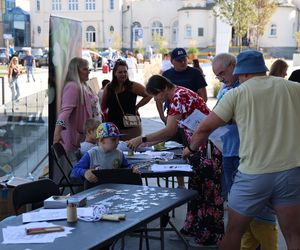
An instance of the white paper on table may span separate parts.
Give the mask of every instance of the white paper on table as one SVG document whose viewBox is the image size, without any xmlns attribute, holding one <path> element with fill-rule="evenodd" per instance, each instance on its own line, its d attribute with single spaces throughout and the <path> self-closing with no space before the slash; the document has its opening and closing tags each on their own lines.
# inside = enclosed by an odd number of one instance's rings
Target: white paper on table
<svg viewBox="0 0 300 250">
<path fill-rule="evenodd" d="M 65 208 L 61 209 L 42 209 L 36 212 L 25 213 L 22 215 L 23 223 L 32 222 L 42 221 L 59 220 L 66 219 L 67 217 L 67 210 L 68 209 Z M 77 215 L 80 216 L 85 217 L 94 215 L 93 214 L 93 208 L 91 207 L 80 207 L 78 208 L 77 209 Z"/>
<path fill-rule="evenodd" d="M 202 121 L 206 119 L 207 115 L 204 114 L 200 111 L 196 109 L 196 110 L 192 111 L 194 112 L 184 120 L 183 121 L 179 121 L 179 123 L 191 130 L 193 132 L 194 132 Z M 218 147 L 221 152 L 222 150 L 223 144 L 221 138 L 221 137 L 229 131 L 226 127 L 222 126 L 224 127 L 220 127 L 213 131 L 209 136 L 209 141 L 210 139 L 213 143 L 215 145 Z"/>
<path fill-rule="evenodd" d="M 174 152 L 164 151 L 158 151 L 160 152 L 154 151 L 147 151 L 144 153 L 148 155 L 152 158 L 155 159 L 160 158 L 158 159 L 163 159 L 170 160 L 174 158 Z"/>
<path fill-rule="evenodd" d="M 2 244 L 17 244 L 32 243 L 30 244 L 37 243 L 49 243 L 54 242 L 55 239 L 61 237 L 65 237 L 75 228 L 68 227 L 64 227 L 64 231 L 60 232 L 56 232 L 43 234 L 27 235 L 26 233 L 26 229 L 31 228 L 37 228 L 46 227 L 59 226 L 61 225 L 56 225 L 52 223 L 44 222 L 33 222 L 35 223 L 24 224 L 26 225 L 14 226 L 9 226 L 5 228 L 2 229 L 3 235 L 3 240 Z"/>
<path fill-rule="evenodd" d="M 154 172 L 161 172 L 178 171 L 182 171 L 191 172 L 192 170 L 192 166 L 188 164 L 154 164 L 152 165 L 151 166 L 151 170 Z"/>
</svg>

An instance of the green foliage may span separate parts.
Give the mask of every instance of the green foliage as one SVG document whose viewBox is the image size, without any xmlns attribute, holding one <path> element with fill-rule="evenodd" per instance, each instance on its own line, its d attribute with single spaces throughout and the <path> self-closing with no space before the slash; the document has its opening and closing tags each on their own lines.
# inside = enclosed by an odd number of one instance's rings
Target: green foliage
<svg viewBox="0 0 300 250">
<path fill-rule="evenodd" d="M 135 55 L 136 54 L 140 53 L 144 55 L 144 49 L 142 48 L 135 48 L 134 51 Z"/>
<path fill-rule="evenodd" d="M 213 97 L 215 97 L 216 98 L 219 91 L 221 87 L 221 81 L 220 83 L 219 81 L 215 83 L 213 89 Z"/>
<path fill-rule="evenodd" d="M 199 53 L 199 52 L 198 48 L 194 47 L 190 47 L 192 48 L 188 48 L 187 53 L 188 54 L 193 54 L 198 55 Z"/>
<path fill-rule="evenodd" d="M 163 55 L 169 53 L 169 50 L 166 48 L 161 48 L 157 51 L 159 51 L 159 53 Z"/>
<path fill-rule="evenodd" d="M 164 37 L 157 34 L 156 34 L 152 36 L 153 46 L 154 46 L 155 52 L 160 53 L 159 51 L 164 48 L 167 48 L 167 43 L 168 45 L 166 38 L 164 38 Z"/>
</svg>

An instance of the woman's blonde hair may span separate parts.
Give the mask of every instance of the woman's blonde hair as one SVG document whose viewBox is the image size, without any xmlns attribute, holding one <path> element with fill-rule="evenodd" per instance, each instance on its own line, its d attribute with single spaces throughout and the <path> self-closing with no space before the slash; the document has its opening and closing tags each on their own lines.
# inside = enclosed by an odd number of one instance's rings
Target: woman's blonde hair
<svg viewBox="0 0 300 250">
<path fill-rule="evenodd" d="M 277 59 L 271 66 L 269 74 L 271 76 L 284 77 L 286 73 L 288 66 L 288 65 L 285 61 L 281 59 Z"/>
<path fill-rule="evenodd" d="M 18 57 L 15 56 L 11 58 L 13 59 L 10 60 L 9 66 L 14 65 L 12 64 L 17 64 L 18 65 Z M 13 63 L 16 61 L 17 63 Z"/>
<path fill-rule="evenodd" d="M 70 62 L 68 67 L 68 71 L 66 77 L 64 85 L 65 85 L 69 82 L 72 81 L 76 83 L 80 89 L 80 93 L 81 101 L 82 105 L 84 103 L 83 92 L 82 87 L 83 89 L 83 86 L 80 81 L 79 73 L 79 69 L 84 67 L 88 67 L 89 65 L 88 61 L 82 58 L 78 57 L 74 57 Z"/>
</svg>

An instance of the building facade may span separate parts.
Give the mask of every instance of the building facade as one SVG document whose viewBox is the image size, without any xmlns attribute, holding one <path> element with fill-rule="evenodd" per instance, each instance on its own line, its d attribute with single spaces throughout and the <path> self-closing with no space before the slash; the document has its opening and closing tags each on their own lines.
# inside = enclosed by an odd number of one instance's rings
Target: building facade
<svg viewBox="0 0 300 250">
<path fill-rule="evenodd" d="M 146 48 L 148 45 L 155 46 L 155 35 L 162 36 L 167 48 L 171 49 L 177 47 L 193 47 L 204 48 L 210 46 L 215 46 L 216 40 L 217 22 L 213 12 L 214 0 L 103 0 L 99 1 L 93 0 L 51 0 L 47 1 L 37 0 L 30 0 L 31 18 L 31 47 L 48 47 L 49 33 L 49 19 L 50 15 L 56 15 L 81 20 L 83 28 L 83 47 L 88 48 L 102 49 L 110 47 L 132 49 L 139 47 Z M 271 49 L 276 47 L 277 50 L 284 49 L 294 50 L 296 47 L 296 42 L 294 38 L 294 33 L 299 30 L 299 20 L 298 22 L 300 0 L 282 0 L 275 13 L 266 27 L 265 33 L 259 40 L 260 46 Z"/>
</svg>

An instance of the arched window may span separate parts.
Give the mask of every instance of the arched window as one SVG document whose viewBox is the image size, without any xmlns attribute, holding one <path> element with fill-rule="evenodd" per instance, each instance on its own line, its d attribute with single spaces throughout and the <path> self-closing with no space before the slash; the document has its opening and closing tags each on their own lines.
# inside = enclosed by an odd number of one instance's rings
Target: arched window
<svg viewBox="0 0 300 250">
<path fill-rule="evenodd" d="M 172 37 L 171 35 L 172 41 L 171 39 L 172 43 L 177 43 L 178 37 L 178 21 L 175 21 L 172 26 Z"/>
<path fill-rule="evenodd" d="M 92 26 L 88 26 L 86 30 L 86 41 L 89 42 L 96 42 L 96 29 Z"/>
<path fill-rule="evenodd" d="M 151 34 L 152 36 L 156 35 L 163 36 L 163 27 L 162 23 L 158 21 L 154 21 L 152 24 L 151 30 Z"/>
<path fill-rule="evenodd" d="M 114 31 L 114 27 L 112 26 L 110 26 L 110 33 L 113 33 Z"/>
<path fill-rule="evenodd" d="M 141 24 L 138 22 L 134 22 L 132 26 L 133 32 L 133 41 L 138 41 L 142 39 L 143 37 L 143 30 Z"/>
<path fill-rule="evenodd" d="M 37 0 L 36 3 L 36 10 L 39 11 L 40 11 L 40 0 Z"/>
<path fill-rule="evenodd" d="M 274 37 L 277 36 L 277 25 L 275 24 L 271 24 L 270 29 L 270 36 Z"/>
<path fill-rule="evenodd" d="M 186 25 L 185 28 L 185 37 L 189 38 L 192 37 L 192 29 L 191 25 Z"/>
</svg>

